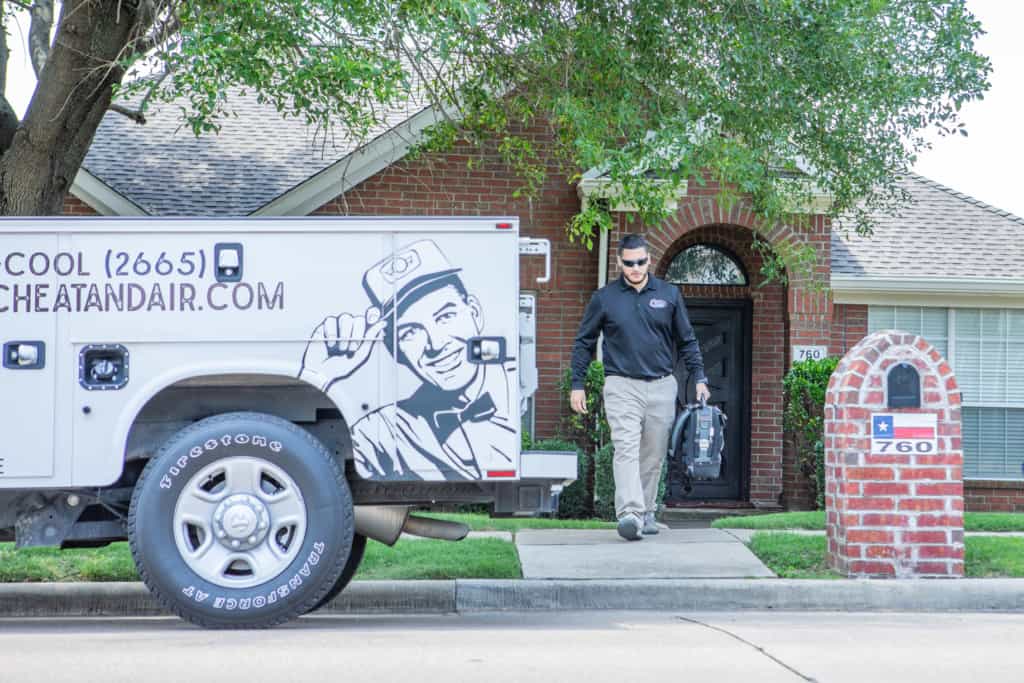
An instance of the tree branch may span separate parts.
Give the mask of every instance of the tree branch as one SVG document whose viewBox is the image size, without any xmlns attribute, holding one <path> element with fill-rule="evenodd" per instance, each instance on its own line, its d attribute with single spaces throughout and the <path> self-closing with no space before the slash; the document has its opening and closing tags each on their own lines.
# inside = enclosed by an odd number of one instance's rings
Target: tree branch
<svg viewBox="0 0 1024 683">
<path fill-rule="evenodd" d="M 174 8 L 170 8 L 168 17 L 145 36 L 139 39 L 132 47 L 135 54 L 139 55 L 143 55 L 162 44 L 171 36 L 180 30 L 181 26 L 180 20 Z"/>
<path fill-rule="evenodd" d="M 111 104 L 108 108 L 109 110 L 123 115 L 140 125 L 144 125 L 148 122 L 144 114 L 141 110 L 135 110 L 116 104 Z"/>
<path fill-rule="evenodd" d="M 169 71 L 164 71 L 157 79 L 153 80 L 151 85 L 140 101 L 136 109 L 132 109 L 119 104 L 111 103 L 108 108 L 111 111 L 122 114 L 140 125 L 144 125 L 148 122 L 145 116 L 145 112 L 148 102 L 168 75 Z"/>
<path fill-rule="evenodd" d="M 31 61 L 37 79 L 41 78 L 42 71 L 50 51 L 51 42 L 50 37 L 53 24 L 53 0 L 34 0 L 31 10 L 31 20 L 28 39 L 28 44 Z"/>
</svg>

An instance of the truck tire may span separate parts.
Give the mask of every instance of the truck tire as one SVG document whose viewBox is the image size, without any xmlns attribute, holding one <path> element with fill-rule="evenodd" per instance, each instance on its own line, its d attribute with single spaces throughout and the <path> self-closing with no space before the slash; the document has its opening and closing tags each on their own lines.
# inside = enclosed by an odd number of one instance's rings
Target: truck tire
<svg viewBox="0 0 1024 683">
<path fill-rule="evenodd" d="M 323 445 L 307 432 L 285 420 L 261 413 L 229 413 L 201 420 L 175 434 L 147 464 L 134 489 L 129 512 L 128 532 L 131 549 L 140 576 L 160 603 L 190 623 L 209 628 L 266 628 L 302 615 L 320 603 L 337 582 L 348 562 L 354 534 L 354 516 L 351 494 L 341 467 Z"/>
<path fill-rule="evenodd" d="M 319 610 L 336 598 L 347 586 L 351 581 L 359 567 L 364 555 L 367 541 L 367 537 L 357 532 L 354 536 L 350 554 L 342 573 L 338 579 L 321 601 L 309 611 L 313 612 Z"/>
</svg>

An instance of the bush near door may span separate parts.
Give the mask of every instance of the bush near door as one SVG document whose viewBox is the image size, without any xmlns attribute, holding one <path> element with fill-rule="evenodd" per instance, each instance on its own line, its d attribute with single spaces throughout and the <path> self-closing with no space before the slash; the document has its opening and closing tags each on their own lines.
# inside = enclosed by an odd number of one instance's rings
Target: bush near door
<svg viewBox="0 0 1024 683">
<path fill-rule="evenodd" d="M 783 380 L 785 400 L 784 421 L 785 437 L 794 444 L 800 472 L 811 481 L 817 509 L 824 509 L 824 405 L 828 382 L 840 359 L 836 356 L 819 360 L 808 360 L 795 362 Z"/>
</svg>

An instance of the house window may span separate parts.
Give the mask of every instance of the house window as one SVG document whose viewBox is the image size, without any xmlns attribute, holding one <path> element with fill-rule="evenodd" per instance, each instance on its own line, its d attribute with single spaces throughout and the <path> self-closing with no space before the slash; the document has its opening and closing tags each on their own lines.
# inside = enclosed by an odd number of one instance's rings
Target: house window
<svg viewBox="0 0 1024 683">
<path fill-rule="evenodd" d="M 686 248 L 673 259 L 667 270 L 666 279 L 673 284 L 742 286 L 749 284 L 746 275 L 740 263 L 723 249 L 711 245 L 699 244 Z"/>
<path fill-rule="evenodd" d="M 948 309 L 939 308 L 882 306 L 870 306 L 868 312 L 868 333 L 890 329 L 904 330 L 922 336 L 941 353 L 948 358 Z"/>
<path fill-rule="evenodd" d="M 945 355 L 954 370 L 963 401 L 962 419 L 965 479 L 1024 479 L 1024 345 L 1024 310 L 869 306 L 868 332 L 895 328 L 921 335 Z"/>
</svg>

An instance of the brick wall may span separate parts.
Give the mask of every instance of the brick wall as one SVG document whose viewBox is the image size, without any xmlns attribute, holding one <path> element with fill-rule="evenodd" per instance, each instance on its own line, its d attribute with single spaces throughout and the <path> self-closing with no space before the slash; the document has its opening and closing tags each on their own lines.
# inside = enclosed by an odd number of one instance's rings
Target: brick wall
<svg viewBox="0 0 1024 683">
<path fill-rule="evenodd" d="M 829 354 L 841 356 L 867 335 L 868 315 L 868 306 L 859 304 L 836 304 L 833 308 L 831 335 L 829 346 Z"/>
<path fill-rule="evenodd" d="M 97 211 L 77 197 L 69 193 L 65 198 L 63 207 L 62 214 L 66 216 L 95 216 L 99 215 Z"/>
<path fill-rule="evenodd" d="M 514 215 L 519 216 L 521 235 L 549 239 L 552 243 L 552 280 L 545 284 L 536 283 L 535 278 L 543 272 L 542 258 L 522 259 L 520 278 L 523 289 L 538 292 L 537 320 L 539 389 L 535 397 L 536 437 L 548 437 L 557 434 L 568 408 L 557 387 L 560 377 L 570 363 L 571 346 L 585 306 L 597 284 L 597 254 L 567 240 L 565 228 L 571 216 L 580 209 L 574 185 L 566 181 L 566 174 L 550 162 L 546 182 L 538 197 L 531 201 L 512 196 L 519 183 L 495 152 L 462 143 L 447 153 L 426 155 L 418 160 L 398 162 L 312 212 L 323 215 Z M 543 153 L 551 148 L 551 138 L 544 128 L 529 129 L 532 140 Z"/>
<path fill-rule="evenodd" d="M 965 490 L 965 509 L 972 512 L 1024 512 L 1024 481 L 969 481 L 964 482 Z"/>
<path fill-rule="evenodd" d="M 845 355 L 829 383 L 825 406 L 826 501 L 829 565 L 848 576 L 964 576 L 963 490 L 960 403 L 960 394 L 951 369 L 939 352 L 920 336 L 889 331 L 869 335 Z M 872 413 L 936 415 L 935 449 L 930 452 L 904 452 L 894 448 L 892 453 L 872 453 Z M 890 368 L 900 362 L 910 364 L 919 372 L 922 387 L 920 408 L 886 408 L 885 381 Z"/>
</svg>

